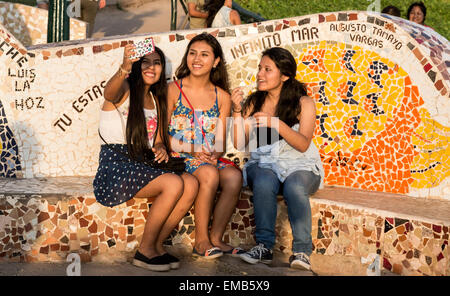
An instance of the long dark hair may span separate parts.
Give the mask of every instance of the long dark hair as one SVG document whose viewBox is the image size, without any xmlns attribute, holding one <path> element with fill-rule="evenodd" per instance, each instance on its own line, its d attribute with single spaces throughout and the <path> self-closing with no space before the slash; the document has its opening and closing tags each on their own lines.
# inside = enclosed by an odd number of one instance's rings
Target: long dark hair
<svg viewBox="0 0 450 296">
<path fill-rule="evenodd" d="M 207 33 L 203 33 L 194 37 L 189 43 L 180 65 L 177 69 L 175 73 L 176 77 L 179 79 L 186 77 L 190 74 L 190 71 L 187 64 L 187 56 L 191 46 L 194 42 L 205 41 L 212 49 L 214 54 L 214 58 L 220 57 L 220 60 L 217 66 L 211 70 L 210 75 L 210 81 L 216 86 L 218 86 L 224 90 L 229 93 L 229 85 L 228 74 L 226 70 L 226 64 L 222 48 L 220 44 L 215 37 Z"/>
<path fill-rule="evenodd" d="M 225 3 L 225 0 L 209 0 L 205 3 L 204 7 L 204 11 L 205 9 L 208 13 L 208 16 L 206 20 L 207 27 L 211 27 L 213 21 L 217 13 Z"/>
<path fill-rule="evenodd" d="M 409 17 L 412 10 L 415 6 L 418 6 L 421 10 L 424 15 L 422 23 L 424 24 L 425 23 L 426 13 L 427 10 L 426 7 L 423 2 L 413 2 L 409 7 L 407 11 L 407 14 L 406 19 L 409 20 Z"/>
<path fill-rule="evenodd" d="M 144 92 L 145 85 L 142 76 L 141 66 L 144 56 L 134 63 L 133 62 L 132 70 L 127 80 L 130 87 L 130 98 L 129 111 L 126 128 L 126 138 L 128 150 L 132 159 L 141 159 L 145 149 L 149 149 L 148 135 L 144 112 L 144 99 L 146 94 Z M 167 109 L 167 83 L 165 73 L 165 67 L 166 63 L 164 54 L 161 49 L 155 46 L 155 51 L 159 54 L 161 62 L 162 70 L 159 80 L 154 84 L 150 86 L 149 91 L 153 93 L 156 103 L 158 123 L 157 129 L 155 135 L 159 132 L 166 148 L 169 149 L 169 141 L 166 132 L 168 130 Z"/>
<path fill-rule="evenodd" d="M 275 116 L 279 118 L 289 126 L 291 127 L 297 123 L 298 123 L 298 116 L 301 112 L 300 98 L 307 95 L 306 85 L 295 79 L 297 66 L 294 58 L 288 50 L 278 47 L 266 49 L 262 54 L 262 57 L 267 56 L 273 61 L 282 74 L 290 78 L 284 82 L 280 94 L 280 98 L 276 107 Z M 248 111 L 251 105 L 254 109 L 250 115 L 260 111 L 266 99 L 268 92 L 264 91 L 256 91 L 249 96 L 244 105 L 244 112 Z"/>
</svg>

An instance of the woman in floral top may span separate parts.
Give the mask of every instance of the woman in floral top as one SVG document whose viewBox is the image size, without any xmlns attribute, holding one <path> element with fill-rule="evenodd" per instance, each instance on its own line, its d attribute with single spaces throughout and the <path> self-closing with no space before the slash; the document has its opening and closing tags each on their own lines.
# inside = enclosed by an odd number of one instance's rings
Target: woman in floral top
<svg viewBox="0 0 450 296">
<path fill-rule="evenodd" d="M 240 171 L 234 167 L 219 160 L 225 150 L 226 124 L 226 118 L 230 116 L 231 101 L 229 91 L 228 79 L 222 49 L 217 40 L 211 35 L 205 33 L 196 36 L 190 41 L 181 64 L 175 73 L 179 80 L 168 85 L 168 112 L 171 117 L 169 125 L 169 134 L 171 138 L 171 148 L 178 155 L 185 158 L 186 170 L 197 178 L 199 182 L 199 191 L 194 204 L 195 226 L 195 242 L 193 254 L 209 259 L 213 259 L 226 254 L 237 255 L 244 251 L 239 248 L 235 248 L 223 242 L 222 238 L 226 227 L 235 208 L 242 185 L 242 176 Z M 220 186 L 221 191 L 218 200 L 214 203 L 217 190 Z M 213 217 L 210 233 L 207 233 L 212 211 Z"/>
</svg>

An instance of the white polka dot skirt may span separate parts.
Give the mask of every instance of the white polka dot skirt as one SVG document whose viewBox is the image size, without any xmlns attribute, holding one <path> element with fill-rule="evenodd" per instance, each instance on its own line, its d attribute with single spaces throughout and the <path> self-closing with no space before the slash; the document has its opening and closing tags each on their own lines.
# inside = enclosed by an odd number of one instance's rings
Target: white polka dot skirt
<svg viewBox="0 0 450 296">
<path fill-rule="evenodd" d="M 155 178 L 165 173 L 171 173 L 170 171 L 154 168 L 137 161 L 131 160 L 128 156 L 127 146 L 122 144 L 109 144 L 101 146 L 99 158 L 99 166 L 93 182 L 94 194 L 98 202 L 105 206 L 112 207 L 124 203 L 132 198 L 144 187 Z"/>
</svg>

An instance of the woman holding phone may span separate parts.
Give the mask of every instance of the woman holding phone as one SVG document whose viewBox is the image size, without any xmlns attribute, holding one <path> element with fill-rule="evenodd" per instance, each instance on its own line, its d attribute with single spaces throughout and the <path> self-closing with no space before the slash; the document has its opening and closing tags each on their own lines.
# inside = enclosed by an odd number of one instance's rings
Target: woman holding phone
<svg viewBox="0 0 450 296">
<path fill-rule="evenodd" d="M 101 110 L 99 131 L 102 141 L 98 170 L 93 183 L 96 200 L 103 205 L 111 207 L 121 204 L 133 198 L 143 198 L 152 203 L 147 218 L 141 243 L 133 259 L 134 265 L 156 271 L 166 271 L 180 267 L 179 259 L 167 253 L 163 247 L 163 242 L 191 207 L 198 190 L 198 182 L 192 175 L 184 173 L 175 173 L 163 167 L 169 158 L 168 152 L 170 148 L 167 133 L 167 106 L 166 102 L 167 90 L 165 75 L 165 55 L 159 48 L 141 57 L 134 58 L 136 49 L 134 44 L 125 45 L 122 66 L 107 83 L 104 94 L 105 100 Z M 144 154 L 151 149 L 158 166 L 143 162 Z"/>
</svg>

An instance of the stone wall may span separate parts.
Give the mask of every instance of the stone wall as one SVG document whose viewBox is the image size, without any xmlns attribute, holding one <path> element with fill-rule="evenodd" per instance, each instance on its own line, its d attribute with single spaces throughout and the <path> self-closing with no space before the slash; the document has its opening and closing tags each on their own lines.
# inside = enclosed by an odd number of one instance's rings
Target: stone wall
<svg viewBox="0 0 450 296">
<path fill-rule="evenodd" d="M 224 28 L 206 30 L 218 39 L 224 50 L 232 89 L 244 81 L 248 91 L 254 88 L 258 62 L 263 49 L 274 46 L 283 46 L 293 53 L 298 63 L 298 78 L 307 84 L 310 95 L 317 101 L 317 125 L 314 142 L 320 150 L 326 174 L 325 184 L 430 198 L 450 199 L 449 174 L 449 98 L 450 82 L 448 70 L 450 45 L 447 40 L 432 30 L 395 17 L 351 11 L 347 12 L 326 13 Z M 97 168 L 100 143 L 97 132 L 99 110 L 103 100 L 103 89 L 107 80 L 113 75 L 120 65 L 125 44 L 151 35 L 168 58 L 167 78 L 172 76 L 189 41 L 202 30 L 179 31 L 146 35 L 120 36 L 88 41 L 73 41 L 57 44 L 23 47 L 4 27 L 0 27 L 0 76 L 1 126 L 0 133 L 2 149 L 0 176 L 20 177 L 71 176 L 93 176 Z M 242 160 L 246 157 L 235 152 L 229 142 L 227 154 Z"/>
<path fill-rule="evenodd" d="M 374 275 L 386 270 L 403 275 L 450 275 L 450 250 L 448 246 L 450 223 L 448 215 L 450 204 L 446 201 L 436 201 L 435 207 L 440 209 L 430 216 L 430 211 L 411 211 L 410 207 L 424 207 L 426 200 L 417 198 L 416 202 L 410 203 L 403 197 L 378 193 L 372 194 L 371 201 L 361 206 L 355 199 L 362 200 L 367 193 L 353 189 L 337 189 L 327 188 L 314 195 L 311 199 L 313 254 L 328 256 L 324 260 L 329 263 L 335 275 L 341 274 L 336 264 L 342 256 L 358 261 L 366 271 L 362 274 L 352 271 L 351 275 Z M 0 261 L 19 262 L 65 262 L 67 254 L 78 253 L 82 261 L 110 262 L 115 261 L 124 262 L 131 259 L 141 240 L 150 206 L 145 199 L 134 199 L 112 208 L 105 207 L 96 202 L 94 195 L 90 193 L 77 195 L 39 194 L 0 194 Z M 254 245 L 254 219 L 251 192 L 243 190 L 235 211 L 225 231 L 224 241 L 232 245 L 247 248 Z M 275 251 L 291 255 L 292 235 L 285 203 L 281 199 L 278 204 Z M 193 212 L 189 211 L 167 241 L 171 245 L 192 248 L 195 239 L 194 230 L 195 226 Z M 395 211 L 386 210 L 386 200 L 394 204 Z M 312 267 L 323 268 L 321 261 Z M 61 183 L 61 187 L 68 186 Z"/>
</svg>

